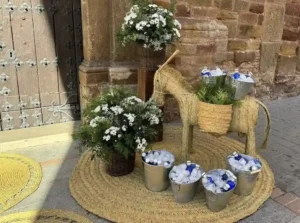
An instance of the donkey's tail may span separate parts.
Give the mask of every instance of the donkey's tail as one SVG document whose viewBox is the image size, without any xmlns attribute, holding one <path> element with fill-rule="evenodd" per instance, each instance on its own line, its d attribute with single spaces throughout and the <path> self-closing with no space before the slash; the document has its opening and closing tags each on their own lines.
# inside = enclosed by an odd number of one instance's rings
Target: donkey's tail
<svg viewBox="0 0 300 223">
<path fill-rule="evenodd" d="M 258 104 L 262 107 L 266 115 L 267 119 L 267 125 L 265 131 L 266 134 L 265 139 L 261 147 L 259 148 L 262 149 L 266 149 L 268 144 L 270 134 L 271 126 L 271 118 L 268 108 L 260 101 L 255 99 Z"/>
<path fill-rule="evenodd" d="M 164 64 L 160 66 L 160 68 L 156 71 L 159 72 L 173 59 L 173 58 L 181 51 L 177 50 L 167 59 L 167 60 Z"/>
</svg>

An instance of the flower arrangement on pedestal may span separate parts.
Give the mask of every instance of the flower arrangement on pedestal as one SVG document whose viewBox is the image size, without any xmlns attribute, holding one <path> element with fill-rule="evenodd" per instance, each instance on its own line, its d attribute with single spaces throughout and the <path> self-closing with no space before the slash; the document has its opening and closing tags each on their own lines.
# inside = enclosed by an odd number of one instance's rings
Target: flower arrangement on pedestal
<svg viewBox="0 0 300 223">
<path fill-rule="evenodd" d="M 154 4 L 149 4 L 149 0 L 134 0 L 133 5 L 129 11 L 124 19 L 124 22 L 121 29 L 118 34 L 119 39 L 124 46 L 130 43 L 135 42 L 142 45 L 144 48 L 148 48 L 153 49 L 156 51 L 161 50 L 171 43 L 179 39 L 180 35 L 181 24 L 174 17 L 173 11 L 174 13 L 175 0 L 171 5 L 170 10 L 161 7 Z"/>
<path fill-rule="evenodd" d="M 155 137 L 157 132 L 155 127 L 162 121 L 162 113 L 152 100 L 145 102 L 134 96 L 127 90 L 123 88 L 116 88 L 114 87 L 99 97 L 91 100 L 83 113 L 83 123 L 78 131 L 75 135 L 75 138 L 80 139 L 86 147 L 90 148 L 93 154 L 92 158 L 97 157 L 101 158 L 106 164 L 106 170 L 110 175 L 117 176 L 128 174 L 134 170 L 135 154 L 138 151 L 144 151 L 148 148 L 150 143 Z"/>
</svg>

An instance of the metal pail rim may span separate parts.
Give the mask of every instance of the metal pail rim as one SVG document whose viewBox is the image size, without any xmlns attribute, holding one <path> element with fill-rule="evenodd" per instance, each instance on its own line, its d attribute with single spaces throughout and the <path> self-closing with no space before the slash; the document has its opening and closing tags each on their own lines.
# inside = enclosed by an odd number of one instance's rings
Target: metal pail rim
<svg viewBox="0 0 300 223">
<path fill-rule="evenodd" d="M 215 194 L 224 194 L 229 193 L 233 191 L 234 191 L 234 190 L 237 186 L 237 179 L 234 180 L 235 185 L 234 188 L 229 191 L 225 192 L 217 193 L 215 193 L 209 190 L 207 190 L 203 184 L 203 180 L 202 183 L 202 184 L 205 190 L 208 192 Z M 207 175 L 211 172 L 219 170 L 228 171 L 230 170 L 222 169 L 215 169 L 210 171 L 209 171 L 205 174 Z"/>
<path fill-rule="evenodd" d="M 252 171 L 240 170 L 236 172 L 236 171 L 233 172 L 239 173 L 252 174 L 250 173 L 254 171 Z M 243 154 L 239 154 L 243 157 L 250 157 L 254 159 L 257 159 L 257 158 L 255 158 L 255 157 Z M 259 159 L 258 159 L 259 161 L 261 165 L 261 168 L 258 169 L 257 172 L 258 170 L 261 171 L 263 167 L 263 165 Z M 233 167 L 232 166 L 229 162 L 227 157 L 227 163 L 231 168 L 235 168 Z"/>
</svg>

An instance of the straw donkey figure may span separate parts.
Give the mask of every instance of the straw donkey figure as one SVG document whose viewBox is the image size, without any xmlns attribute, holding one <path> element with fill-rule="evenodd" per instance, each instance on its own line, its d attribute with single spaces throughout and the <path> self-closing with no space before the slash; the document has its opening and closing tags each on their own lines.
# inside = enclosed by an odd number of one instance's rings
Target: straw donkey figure
<svg viewBox="0 0 300 223">
<path fill-rule="evenodd" d="M 183 124 L 182 145 L 182 156 L 184 160 L 187 160 L 188 152 L 192 152 L 193 131 L 193 127 L 198 124 L 198 115 L 199 105 L 198 107 L 199 100 L 196 95 L 192 90 L 192 89 L 185 81 L 181 73 L 177 70 L 167 65 L 179 52 L 178 49 L 157 71 L 154 78 L 154 91 L 152 97 L 159 106 L 163 106 L 165 102 L 165 95 L 169 93 L 175 97 L 179 105 L 181 119 Z M 258 118 L 259 104 L 264 110 L 267 117 L 266 137 L 262 146 L 266 148 L 270 130 L 270 114 L 266 107 L 259 101 L 252 97 L 248 96 L 238 105 L 233 107 L 233 113 L 231 125 L 229 131 L 232 132 L 237 132 L 240 134 L 246 135 L 246 141 L 245 152 L 249 155 L 256 155 L 256 149 L 255 128 Z"/>
</svg>

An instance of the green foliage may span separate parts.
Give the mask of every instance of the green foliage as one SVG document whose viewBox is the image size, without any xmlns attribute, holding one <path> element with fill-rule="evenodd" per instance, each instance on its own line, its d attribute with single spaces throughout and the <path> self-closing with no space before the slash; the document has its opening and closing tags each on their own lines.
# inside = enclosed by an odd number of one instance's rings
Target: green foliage
<svg viewBox="0 0 300 223">
<path fill-rule="evenodd" d="M 83 112 L 83 122 L 79 129 L 74 135 L 74 139 L 80 139 L 85 147 L 91 149 L 93 153 L 93 157 L 98 157 L 106 161 L 110 161 L 112 152 L 117 151 L 125 157 L 127 158 L 138 150 L 142 151 L 148 148 L 149 144 L 153 140 L 157 133 L 156 128 L 157 124 L 161 121 L 162 113 L 152 100 L 145 102 L 134 96 L 132 92 L 124 88 L 117 87 L 113 87 L 101 96 L 90 100 Z"/>
<path fill-rule="evenodd" d="M 145 7 L 150 4 L 151 4 L 149 0 L 132 0 L 132 5 L 144 6 Z"/>
<path fill-rule="evenodd" d="M 230 85 L 226 83 L 222 77 L 218 77 L 215 83 L 207 83 L 204 81 L 201 83 L 199 88 L 196 92 L 196 93 L 198 97 L 201 101 L 213 104 L 223 105 L 227 105 L 236 103 L 236 101 L 232 97 L 235 91 L 235 88 Z"/>
</svg>

